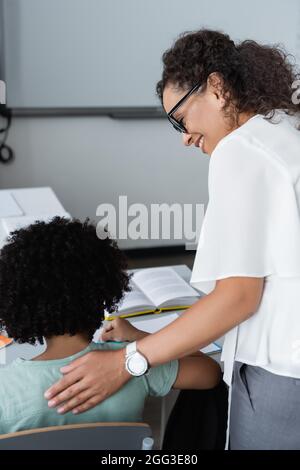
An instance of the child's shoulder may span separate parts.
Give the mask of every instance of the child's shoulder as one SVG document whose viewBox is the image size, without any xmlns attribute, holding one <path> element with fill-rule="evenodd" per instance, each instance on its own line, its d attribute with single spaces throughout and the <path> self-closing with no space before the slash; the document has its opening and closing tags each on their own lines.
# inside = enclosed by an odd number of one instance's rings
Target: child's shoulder
<svg viewBox="0 0 300 470">
<path fill-rule="evenodd" d="M 20 367 L 20 358 L 16 359 L 12 362 L 8 364 L 1 365 L 0 368 L 0 376 L 8 375 L 12 373 L 17 369 Z"/>
</svg>

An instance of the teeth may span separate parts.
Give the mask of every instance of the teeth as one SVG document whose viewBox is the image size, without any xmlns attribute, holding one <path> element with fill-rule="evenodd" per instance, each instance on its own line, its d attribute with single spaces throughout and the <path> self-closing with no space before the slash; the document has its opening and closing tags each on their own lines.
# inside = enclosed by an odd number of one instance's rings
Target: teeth
<svg viewBox="0 0 300 470">
<path fill-rule="evenodd" d="M 202 148 L 204 140 L 204 139 L 203 135 L 200 139 L 199 144 L 200 147 Z"/>
</svg>

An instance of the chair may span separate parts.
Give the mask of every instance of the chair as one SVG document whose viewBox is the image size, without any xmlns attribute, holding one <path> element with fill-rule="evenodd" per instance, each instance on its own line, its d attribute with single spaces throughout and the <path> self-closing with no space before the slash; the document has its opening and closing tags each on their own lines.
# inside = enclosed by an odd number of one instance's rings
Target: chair
<svg viewBox="0 0 300 470">
<path fill-rule="evenodd" d="M 153 442 L 151 429 L 148 424 L 142 423 L 109 423 L 96 423 L 69 425 L 41 428 L 0 435 L 0 451 L 3 450 L 136 450 L 143 449 L 152 450 Z"/>
</svg>

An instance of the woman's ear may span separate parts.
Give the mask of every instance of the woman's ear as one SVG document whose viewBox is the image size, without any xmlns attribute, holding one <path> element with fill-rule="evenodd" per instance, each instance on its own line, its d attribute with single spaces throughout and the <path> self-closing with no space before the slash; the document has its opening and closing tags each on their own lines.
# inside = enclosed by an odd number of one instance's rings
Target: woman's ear
<svg viewBox="0 0 300 470">
<path fill-rule="evenodd" d="M 214 95 L 216 100 L 218 100 L 218 104 L 222 107 L 224 105 L 225 101 L 223 94 L 223 86 L 224 82 L 222 76 L 217 72 L 213 72 L 208 76 L 207 81 L 207 87 L 208 91 Z"/>
</svg>

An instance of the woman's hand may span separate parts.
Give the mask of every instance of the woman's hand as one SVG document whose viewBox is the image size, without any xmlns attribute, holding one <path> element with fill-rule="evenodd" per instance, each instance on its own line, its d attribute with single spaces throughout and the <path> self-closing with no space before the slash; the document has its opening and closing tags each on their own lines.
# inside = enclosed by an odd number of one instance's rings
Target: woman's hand
<svg viewBox="0 0 300 470">
<path fill-rule="evenodd" d="M 48 407 L 58 407 L 57 411 L 62 414 L 72 410 L 74 414 L 81 413 L 95 406 L 119 390 L 132 376 L 125 370 L 125 349 L 121 349 L 116 351 L 93 351 L 77 359 L 67 366 L 63 367 L 60 371 L 65 375 L 62 379 L 45 392 L 45 398 L 49 400 Z M 144 338 L 148 334 L 136 328 L 127 321 L 120 318 L 118 318 L 106 324 L 101 334 L 101 340 L 106 341 L 112 340 L 119 341 L 133 341 Z"/>
<path fill-rule="evenodd" d="M 62 414 L 72 410 L 74 414 L 81 413 L 95 406 L 119 390 L 132 376 L 125 370 L 125 348 L 113 351 L 93 351 L 77 359 L 67 366 L 60 369 L 64 376 L 62 379 L 45 392 L 45 398 L 49 400 L 48 407 L 58 407 L 57 411 Z"/>
<path fill-rule="evenodd" d="M 128 342 L 136 341 L 143 338 L 149 334 L 136 328 L 128 321 L 124 319 L 120 318 L 115 319 L 107 322 L 101 331 L 101 335 L 100 339 L 104 341 L 130 341 Z"/>
</svg>

